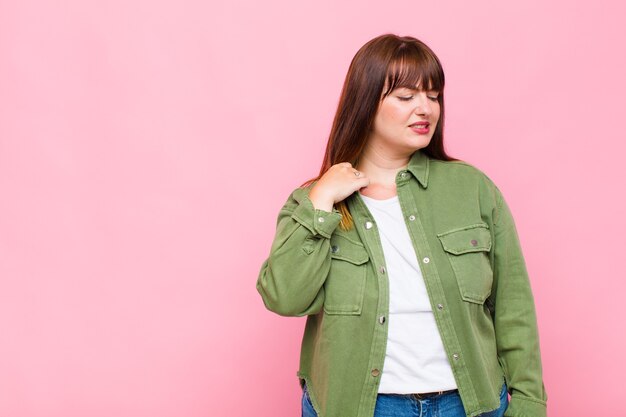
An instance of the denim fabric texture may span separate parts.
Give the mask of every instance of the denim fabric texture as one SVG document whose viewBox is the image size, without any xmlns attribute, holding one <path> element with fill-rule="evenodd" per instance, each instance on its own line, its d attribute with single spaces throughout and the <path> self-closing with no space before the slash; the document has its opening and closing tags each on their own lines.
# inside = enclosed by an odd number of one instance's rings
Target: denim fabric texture
<svg viewBox="0 0 626 417">
<path fill-rule="evenodd" d="M 378 394 L 377 400 L 373 417 L 465 417 L 466 415 L 461 399 L 457 391 L 437 396 L 420 400 L 407 395 L 395 394 Z M 506 383 L 503 383 L 499 393 L 500 403 L 499 407 L 493 411 L 482 413 L 476 417 L 502 417 L 509 403 Z M 305 384 L 303 388 L 302 397 L 302 417 L 318 417 L 309 397 Z"/>
<path fill-rule="evenodd" d="M 504 380 L 511 395 L 504 417 L 546 417 L 547 394 L 543 382 L 539 338 L 533 295 L 513 215 L 500 190 L 486 174 L 467 162 L 436 160 L 419 151 L 414 152 L 406 168 L 396 174 L 397 195 L 422 273 L 435 319 L 467 417 L 474 417 L 498 408 L 500 400 L 497 394 Z M 292 191 L 278 213 L 275 235 L 268 258 L 263 262 L 255 285 L 267 309 L 282 316 L 306 317 L 297 375 L 301 388 L 306 381 L 309 398 L 321 417 L 373 417 L 377 402 L 379 382 L 385 358 L 389 317 L 389 282 L 377 224 L 357 191 L 344 200 L 354 221 L 354 227 L 346 231 L 338 225 L 343 215 L 335 207 L 330 211 L 316 209 L 308 196 L 313 184 Z"/>
</svg>

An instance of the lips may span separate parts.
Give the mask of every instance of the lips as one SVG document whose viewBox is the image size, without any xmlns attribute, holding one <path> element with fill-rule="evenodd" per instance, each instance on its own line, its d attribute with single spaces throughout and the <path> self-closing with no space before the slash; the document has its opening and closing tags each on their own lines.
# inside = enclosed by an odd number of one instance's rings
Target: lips
<svg viewBox="0 0 626 417">
<path fill-rule="evenodd" d="M 413 132 L 420 135 L 424 135 L 428 134 L 430 130 L 428 122 L 420 121 L 422 122 L 416 122 L 409 126 Z"/>
</svg>

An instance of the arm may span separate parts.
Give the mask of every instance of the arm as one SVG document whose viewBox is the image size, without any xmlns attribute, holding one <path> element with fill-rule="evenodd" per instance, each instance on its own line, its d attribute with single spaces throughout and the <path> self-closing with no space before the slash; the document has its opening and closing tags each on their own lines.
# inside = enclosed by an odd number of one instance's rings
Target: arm
<svg viewBox="0 0 626 417">
<path fill-rule="evenodd" d="M 331 212 L 315 208 L 308 194 L 309 188 L 298 188 L 290 196 L 278 215 L 276 232 L 269 256 L 263 263 L 257 280 L 256 287 L 267 309 L 283 316 L 303 316 L 320 312 L 324 302 L 324 290 L 323 285 L 329 272 L 331 263 L 330 250 L 330 237 L 342 218 L 341 214 L 335 209 Z"/>
<path fill-rule="evenodd" d="M 528 276 L 515 224 L 510 210 L 500 191 L 497 189 L 497 203 L 494 216 L 494 232 L 495 244 L 494 270 L 495 292 L 491 301 L 494 306 L 493 314 L 497 345 L 498 359 L 504 371 L 511 399 L 504 417 L 546 417 L 547 394 L 543 382 L 539 339 L 534 301 Z"/>
</svg>

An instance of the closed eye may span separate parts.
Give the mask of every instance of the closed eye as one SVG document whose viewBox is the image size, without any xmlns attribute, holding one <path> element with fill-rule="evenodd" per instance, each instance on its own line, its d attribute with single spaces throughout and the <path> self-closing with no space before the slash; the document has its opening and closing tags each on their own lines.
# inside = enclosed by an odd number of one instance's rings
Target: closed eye
<svg viewBox="0 0 626 417">
<path fill-rule="evenodd" d="M 402 97 L 398 96 L 398 100 L 399 99 L 403 101 L 408 101 L 412 99 L 414 97 L 412 96 L 406 97 Z M 429 96 L 427 97 L 432 101 L 438 101 L 438 96 L 433 96 L 435 97 Z"/>
</svg>

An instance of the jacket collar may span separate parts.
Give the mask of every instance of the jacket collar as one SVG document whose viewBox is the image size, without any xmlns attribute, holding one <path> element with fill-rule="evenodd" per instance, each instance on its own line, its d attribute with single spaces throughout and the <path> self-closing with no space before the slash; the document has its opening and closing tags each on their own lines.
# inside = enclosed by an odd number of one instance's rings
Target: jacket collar
<svg viewBox="0 0 626 417">
<path fill-rule="evenodd" d="M 414 175 L 424 188 L 427 188 L 429 169 L 430 158 L 420 149 L 419 149 L 413 153 L 408 164 L 407 169 L 409 171 Z"/>
</svg>

